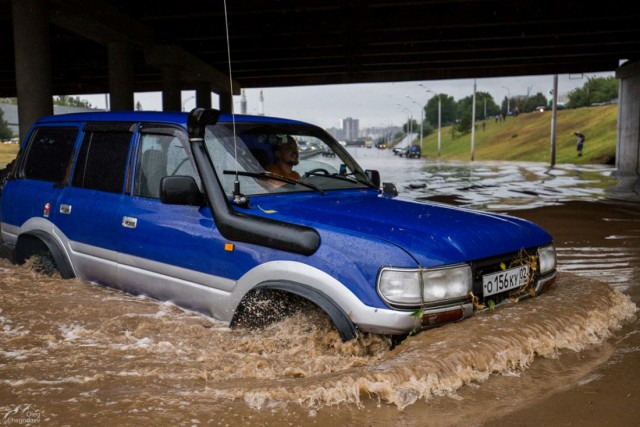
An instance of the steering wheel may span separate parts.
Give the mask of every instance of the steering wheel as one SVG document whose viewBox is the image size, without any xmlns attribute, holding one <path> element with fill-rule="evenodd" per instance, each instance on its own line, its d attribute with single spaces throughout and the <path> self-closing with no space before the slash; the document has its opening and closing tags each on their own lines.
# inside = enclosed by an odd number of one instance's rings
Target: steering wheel
<svg viewBox="0 0 640 427">
<path fill-rule="evenodd" d="M 321 173 L 321 174 L 326 176 L 330 175 L 330 172 L 328 170 L 321 168 L 316 168 L 306 172 L 303 176 L 308 177 L 312 175 L 317 175 Z"/>
</svg>

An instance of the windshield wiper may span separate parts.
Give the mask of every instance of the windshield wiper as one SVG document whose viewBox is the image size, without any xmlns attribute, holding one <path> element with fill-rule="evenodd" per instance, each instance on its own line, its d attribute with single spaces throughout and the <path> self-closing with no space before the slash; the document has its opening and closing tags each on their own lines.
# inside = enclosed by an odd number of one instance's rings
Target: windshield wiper
<svg viewBox="0 0 640 427">
<path fill-rule="evenodd" d="M 248 172 L 244 171 L 224 170 L 223 173 L 227 175 L 235 175 L 251 177 L 265 179 L 272 179 L 295 185 L 300 185 L 321 193 L 321 194 L 325 195 L 327 193 L 315 185 L 298 180 L 285 177 L 265 171 L 263 172 Z"/>
<path fill-rule="evenodd" d="M 332 178 L 353 183 L 358 183 L 364 185 L 368 187 L 378 189 L 371 182 L 365 181 L 359 179 L 355 177 L 351 177 L 343 175 L 337 174 L 311 173 L 307 173 L 306 176 L 318 176 L 323 177 Z"/>
</svg>

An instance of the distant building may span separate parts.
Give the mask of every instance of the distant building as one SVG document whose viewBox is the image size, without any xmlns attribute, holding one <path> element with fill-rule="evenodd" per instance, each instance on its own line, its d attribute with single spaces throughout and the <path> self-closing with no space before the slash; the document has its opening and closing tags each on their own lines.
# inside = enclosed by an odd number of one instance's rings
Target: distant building
<svg viewBox="0 0 640 427">
<path fill-rule="evenodd" d="M 260 90 L 259 99 L 259 111 L 258 115 L 260 116 L 264 116 L 264 99 L 263 90 Z"/>
<path fill-rule="evenodd" d="M 240 104 L 241 110 L 241 114 L 246 115 L 247 113 L 247 100 L 245 92 L 245 89 L 241 89 L 241 99 Z"/>
<path fill-rule="evenodd" d="M 359 137 L 359 120 L 350 117 L 343 120 L 344 139 L 348 141 L 351 140 L 357 140 Z"/>
</svg>

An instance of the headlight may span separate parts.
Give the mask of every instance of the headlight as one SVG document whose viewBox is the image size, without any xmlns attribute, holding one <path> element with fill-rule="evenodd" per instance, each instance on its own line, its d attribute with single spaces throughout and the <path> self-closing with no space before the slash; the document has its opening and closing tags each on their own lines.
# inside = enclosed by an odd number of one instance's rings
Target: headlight
<svg viewBox="0 0 640 427">
<path fill-rule="evenodd" d="M 556 269 L 556 251 L 554 245 L 547 245 L 549 246 L 540 247 L 538 250 L 539 264 L 540 274 L 544 275 Z"/>
<path fill-rule="evenodd" d="M 449 300 L 463 297 L 469 294 L 472 288 L 472 275 L 470 265 L 459 265 L 457 266 L 435 269 L 422 270 L 423 286 L 423 297 L 425 303 L 432 303 L 445 300 Z"/>
<path fill-rule="evenodd" d="M 407 269 L 390 269 L 386 268 L 381 271 L 378 281 L 378 289 L 379 293 L 383 299 L 391 304 L 402 305 L 420 305 L 422 302 L 420 276 L 420 271 L 416 269 L 411 270 Z"/>
<path fill-rule="evenodd" d="M 431 269 L 415 269 L 383 268 L 379 276 L 378 283 L 378 291 L 383 300 L 391 305 L 402 306 L 417 306 L 425 303 L 429 304 L 462 298 L 468 295 L 472 288 L 472 277 L 470 265 L 457 265 L 447 267 Z"/>
</svg>

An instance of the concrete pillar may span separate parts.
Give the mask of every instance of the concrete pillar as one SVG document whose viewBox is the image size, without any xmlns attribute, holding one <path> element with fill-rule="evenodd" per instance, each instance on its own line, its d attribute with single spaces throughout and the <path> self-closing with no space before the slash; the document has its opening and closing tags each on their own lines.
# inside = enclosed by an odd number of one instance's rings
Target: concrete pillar
<svg viewBox="0 0 640 427">
<path fill-rule="evenodd" d="M 111 110 L 134 110 L 134 79 L 133 52 L 132 47 L 125 43 L 113 42 L 107 45 L 108 51 L 108 68 L 110 99 Z"/>
<path fill-rule="evenodd" d="M 196 107 L 205 108 L 211 108 L 212 104 L 211 99 L 211 85 L 207 82 L 198 82 L 196 85 Z"/>
<path fill-rule="evenodd" d="M 181 91 L 180 72 L 178 68 L 173 66 L 166 66 L 162 68 L 162 99 L 163 111 L 181 111 Z"/>
<path fill-rule="evenodd" d="M 233 113 L 233 96 L 230 91 L 218 91 L 219 99 L 219 108 L 221 112 L 226 113 Z"/>
<path fill-rule="evenodd" d="M 16 85 L 18 101 L 19 132 L 21 139 L 25 137 L 33 123 L 40 117 L 53 114 L 52 83 L 52 63 L 47 5 L 45 0 L 12 0 L 12 7 L 16 78 Z"/>
<path fill-rule="evenodd" d="M 640 172 L 640 62 L 627 62 L 616 70 L 616 76 L 619 80 L 618 113 L 617 145 L 616 150 L 616 165 L 621 183 L 621 187 L 625 187 L 630 191 L 638 193 Z"/>
</svg>

